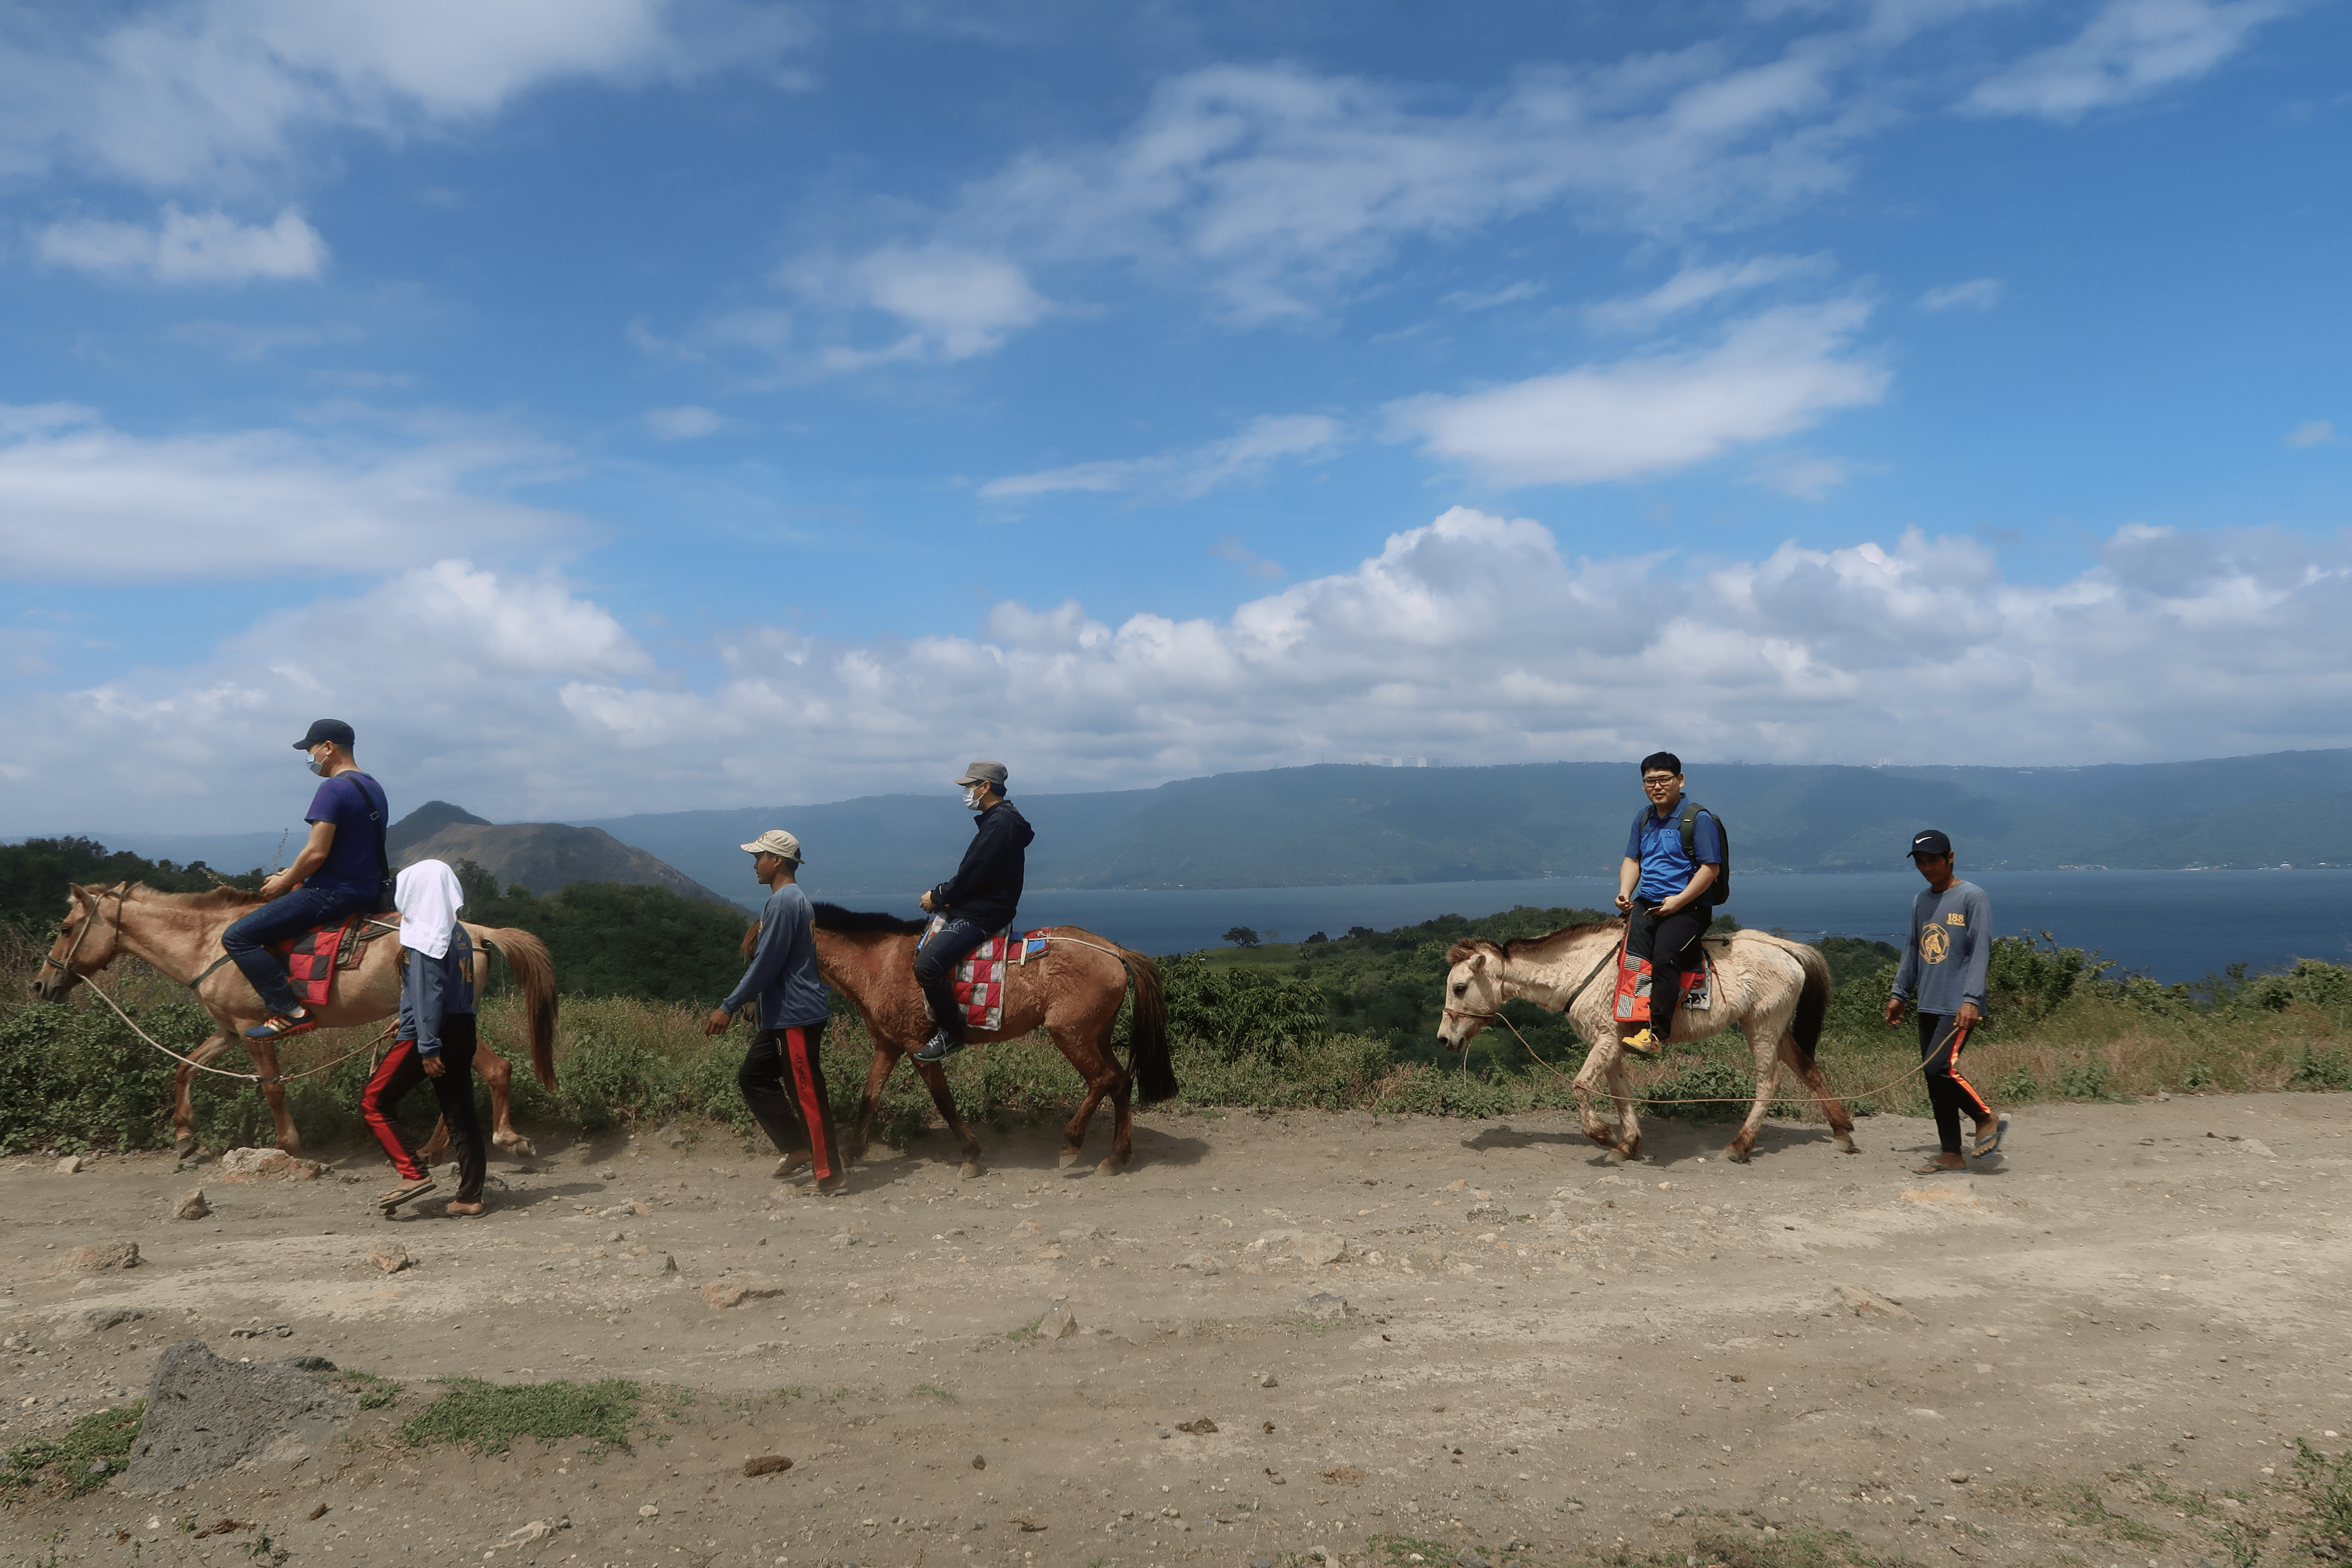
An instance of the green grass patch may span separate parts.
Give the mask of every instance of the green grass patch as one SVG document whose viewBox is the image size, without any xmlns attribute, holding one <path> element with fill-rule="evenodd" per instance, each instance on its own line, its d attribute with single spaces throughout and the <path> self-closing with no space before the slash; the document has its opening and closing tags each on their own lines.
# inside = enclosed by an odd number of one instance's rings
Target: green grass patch
<svg viewBox="0 0 2352 1568">
<path fill-rule="evenodd" d="M 361 1371 L 346 1369 L 336 1372 L 331 1380 L 357 1396 L 358 1407 L 362 1409 L 385 1408 L 395 1402 L 402 1386 L 396 1382 Z"/>
<path fill-rule="evenodd" d="M 464 1444 L 481 1453 L 504 1453 L 518 1436 L 538 1437 L 543 1444 L 584 1437 L 600 1452 L 628 1447 L 628 1427 L 639 1409 L 644 1392 L 636 1382 L 613 1378 L 584 1384 L 562 1380 L 534 1384 L 499 1384 L 474 1379 L 449 1379 L 448 1391 L 402 1426 L 402 1436 L 414 1447 L 437 1442 Z"/>
<path fill-rule="evenodd" d="M 2299 1436 L 2294 1471 L 2295 1485 L 2310 1512 L 2295 1525 L 2301 1546 L 2315 1559 L 2352 1560 L 2352 1447 L 2332 1459 Z"/>
<path fill-rule="evenodd" d="M 102 1487 L 126 1462 L 144 1415 L 143 1400 L 129 1405 L 99 1411 L 78 1421 L 61 1438 L 28 1438 L 8 1448 L 0 1458 L 0 1506 L 11 1506 L 37 1490 L 72 1498 Z M 93 1468 L 102 1459 L 105 1469 Z"/>
<path fill-rule="evenodd" d="M 2168 1539 L 2167 1533 L 2109 1510 L 2095 1489 L 2086 1485 L 2070 1488 L 2069 1522 L 2079 1527 L 2095 1529 L 2108 1540 L 2156 1545 Z"/>
</svg>

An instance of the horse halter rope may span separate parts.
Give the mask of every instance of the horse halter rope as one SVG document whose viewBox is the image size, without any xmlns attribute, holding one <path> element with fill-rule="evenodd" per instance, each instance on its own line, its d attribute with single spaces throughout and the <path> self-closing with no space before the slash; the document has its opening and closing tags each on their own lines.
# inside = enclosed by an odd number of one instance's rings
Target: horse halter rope
<svg viewBox="0 0 2352 1568">
<path fill-rule="evenodd" d="M 1602 957 L 1569 994 L 1559 1009 L 1564 1016 L 1607 964 L 1616 950 L 1604 951 Z M 1483 1012 L 1450 1007 L 1442 1008 L 1442 1016 L 1448 1017 L 1500 1020 L 1509 1026 L 1509 1022 L 1498 1010 Z"/>
</svg>

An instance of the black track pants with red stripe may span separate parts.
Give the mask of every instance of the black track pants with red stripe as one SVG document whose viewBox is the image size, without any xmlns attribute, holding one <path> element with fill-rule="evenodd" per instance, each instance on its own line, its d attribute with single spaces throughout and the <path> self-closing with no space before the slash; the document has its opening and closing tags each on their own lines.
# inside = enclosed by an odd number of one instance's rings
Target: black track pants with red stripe
<svg viewBox="0 0 2352 1568">
<path fill-rule="evenodd" d="M 1990 1122 L 1994 1114 L 1987 1102 L 1959 1071 L 1960 1058 L 1970 1027 L 1958 1025 L 1957 1015 L 1932 1015 L 1917 1014 L 1921 1054 L 1926 1067 L 1926 1082 L 1943 1151 L 1948 1153 L 1961 1153 L 1960 1115 L 1964 1110 L 1979 1125 Z"/>
<path fill-rule="evenodd" d="M 460 1174 L 457 1202 L 479 1203 L 486 1177 L 486 1153 L 475 1101 L 472 1066 L 477 1048 L 476 1015 L 466 1013 L 446 1015 L 441 1026 L 444 1073 L 436 1079 L 426 1074 L 414 1042 L 399 1041 L 371 1077 L 360 1098 L 363 1118 L 402 1177 L 410 1182 L 425 1179 L 425 1172 L 402 1137 L 394 1121 L 399 1101 L 420 1082 L 431 1083 L 440 1113 L 447 1124 Z"/>
<path fill-rule="evenodd" d="M 739 1071 L 739 1087 L 749 1108 L 782 1153 L 808 1150 L 816 1177 L 826 1180 L 841 1173 L 837 1131 L 822 1068 L 820 1050 L 824 1024 L 761 1032 L 753 1041 Z"/>
</svg>

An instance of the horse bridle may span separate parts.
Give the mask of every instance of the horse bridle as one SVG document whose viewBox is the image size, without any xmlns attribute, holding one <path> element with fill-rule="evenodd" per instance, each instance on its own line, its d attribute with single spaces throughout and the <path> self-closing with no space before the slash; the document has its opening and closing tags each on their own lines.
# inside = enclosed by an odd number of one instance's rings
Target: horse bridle
<svg viewBox="0 0 2352 1568">
<path fill-rule="evenodd" d="M 1558 1010 L 1564 1016 L 1608 963 L 1615 950 L 1605 950 L 1601 959 L 1570 993 Z M 1442 1016 L 1453 1018 L 1500 1019 L 1502 1016 L 1498 1010 L 1483 1012 L 1445 1006 L 1442 1011 Z"/>
<path fill-rule="evenodd" d="M 117 900 L 115 928 L 119 933 L 121 928 L 121 908 L 129 885 L 127 880 L 94 895 L 90 908 L 90 914 L 76 935 L 62 961 L 47 953 L 42 955 L 41 967 L 61 969 L 71 982 L 88 978 L 71 967 L 80 947 L 97 921 L 103 900 L 110 896 Z"/>
</svg>

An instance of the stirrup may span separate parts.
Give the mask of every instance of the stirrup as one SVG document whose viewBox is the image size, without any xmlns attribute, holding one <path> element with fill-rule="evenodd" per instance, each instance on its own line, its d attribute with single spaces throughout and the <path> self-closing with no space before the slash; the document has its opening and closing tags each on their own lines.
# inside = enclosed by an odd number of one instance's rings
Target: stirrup
<svg viewBox="0 0 2352 1568">
<path fill-rule="evenodd" d="M 306 1012 L 302 1017 L 295 1018 L 282 1015 L 274 1015 L 261 1024 L 243 1031 L 243 1037 L 250 1041 L 264 1042 L 272 1041 L 315 1030 L 320 1026 L 316 1016 Z"/>
</svg>

